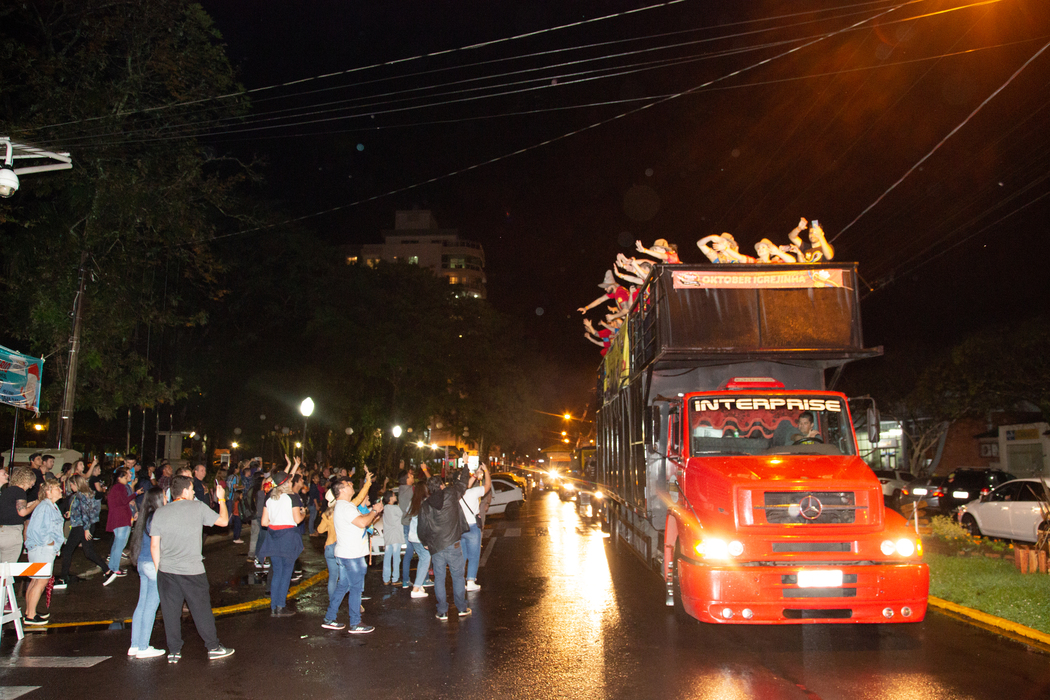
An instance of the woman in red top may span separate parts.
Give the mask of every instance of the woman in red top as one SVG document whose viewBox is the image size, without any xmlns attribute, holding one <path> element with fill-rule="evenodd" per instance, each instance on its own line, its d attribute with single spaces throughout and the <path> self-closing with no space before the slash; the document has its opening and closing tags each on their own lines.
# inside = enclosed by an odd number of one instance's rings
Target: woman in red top
<svg viewBox="0 0 1050 700">
<path fill-rule="evenodd" d="M 114 484 L 108 491 L 106 497 L 108 506 L 107 531 L 113 532 L 114 539 L 110 553 L 108 565 L 111 573 L 104 581 L 104 585 L 108 585 L 118 577 L 125 576 L 127 572 L 120 568 L 121 556 L 129 538 L 133 519 L 131 504 L 136 495 L 128 485 L 130 478 L 130 471 L 126 468 L 122 467 L 116 471 Z"/>
</svg>

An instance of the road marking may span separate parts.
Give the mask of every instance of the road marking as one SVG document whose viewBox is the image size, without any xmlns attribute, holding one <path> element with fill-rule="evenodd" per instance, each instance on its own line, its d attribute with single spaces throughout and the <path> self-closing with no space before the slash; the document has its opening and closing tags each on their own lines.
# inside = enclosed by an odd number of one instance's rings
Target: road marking
<svg viewBox="0 0 1050 700">
<path fill-rule="evenodd" d="M 0 700 L 12 700 L 42 687 L 43 686 L 9 686 L 5 687 L 0 687 Z"/>
<path fill-rule="evenodd" d="M 487 547 L 484 551 L 479 561 L 479 567 L 484 567 L 491 552 L 498 538 L 497 538 L 490 541 Z"/>
<path fill-rule="evenodd" d="M 90 656 L 72 657 L 50 656 L 21 656 L 8 659 L 0 660 L 0 667 L 5 668 L 85 668 L 93 666 L 110 658 L 109 656 Z"/>
<path fill-rule="evenodd" d="M 507 528 L 504 533 L 504 537 L 519 537 L 521 534 L 521 528 Z"/>
</svg>

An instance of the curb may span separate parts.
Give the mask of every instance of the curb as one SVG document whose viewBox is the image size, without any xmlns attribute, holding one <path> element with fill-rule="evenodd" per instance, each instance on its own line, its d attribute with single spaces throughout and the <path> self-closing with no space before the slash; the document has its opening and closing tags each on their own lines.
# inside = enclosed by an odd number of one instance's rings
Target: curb
<svg viewBox="0 0 1050 700">
<path fill-rule="evenodd" d="M 931 596 L 928 596 L 929 605 L 978 622 L 983 624 L 1042 644 L 1050 648 L 1050 635 L 1012 621 Z"/>
<path fill-rule="evenodd" d="M 266 597 L 243 603 L 225 606 L 212 609 L 214 616 L 218 617 L 270 607 L 270 599 Z M 110 625 L 116 623 L 131 624 L 132 618 L 63 623 L 57 623 L 31 627 L 28 629 L 53 629 L 89 626 Z M 294 597 L 307 589 L 327 580 L 329 572 L 323 571 L 289 589 L 289 597 Z"/>
</svg>

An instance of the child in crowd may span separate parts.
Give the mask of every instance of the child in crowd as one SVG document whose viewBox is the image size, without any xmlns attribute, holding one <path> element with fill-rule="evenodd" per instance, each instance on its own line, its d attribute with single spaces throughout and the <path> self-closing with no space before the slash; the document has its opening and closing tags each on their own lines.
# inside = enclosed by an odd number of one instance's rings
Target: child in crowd
<svg viewBox="0 0 1050 700">
<path fill-rule="evenodd" d="M 384 494 L 383 526 L 384 540 L 383 578 L 384 585 L 395 585 L 399 584 L 401 553 L 402 547 L 405 543 L 404 530 L 401 524 L 402 511 L 398 505 L 398 491 L 390 490 Z"/>
</svg>

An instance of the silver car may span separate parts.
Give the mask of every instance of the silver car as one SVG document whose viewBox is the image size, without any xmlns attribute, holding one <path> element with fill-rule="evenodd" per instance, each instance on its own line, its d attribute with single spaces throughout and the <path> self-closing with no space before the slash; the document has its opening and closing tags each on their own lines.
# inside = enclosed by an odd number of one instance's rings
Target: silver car
<svg viewBox="0 0 1050 700">
<path fill-rule="evenodd" d="M 1013 480 L 999 486 L 978 500 L 972 501 L 963 506 L 960 515 L 960 523 L 974 535 L 1005 538 L 1027 542 L 1037 542 L 1040 530 L 1050 526 L 1050 480 L 1033 478 Z"/>
</svg>

